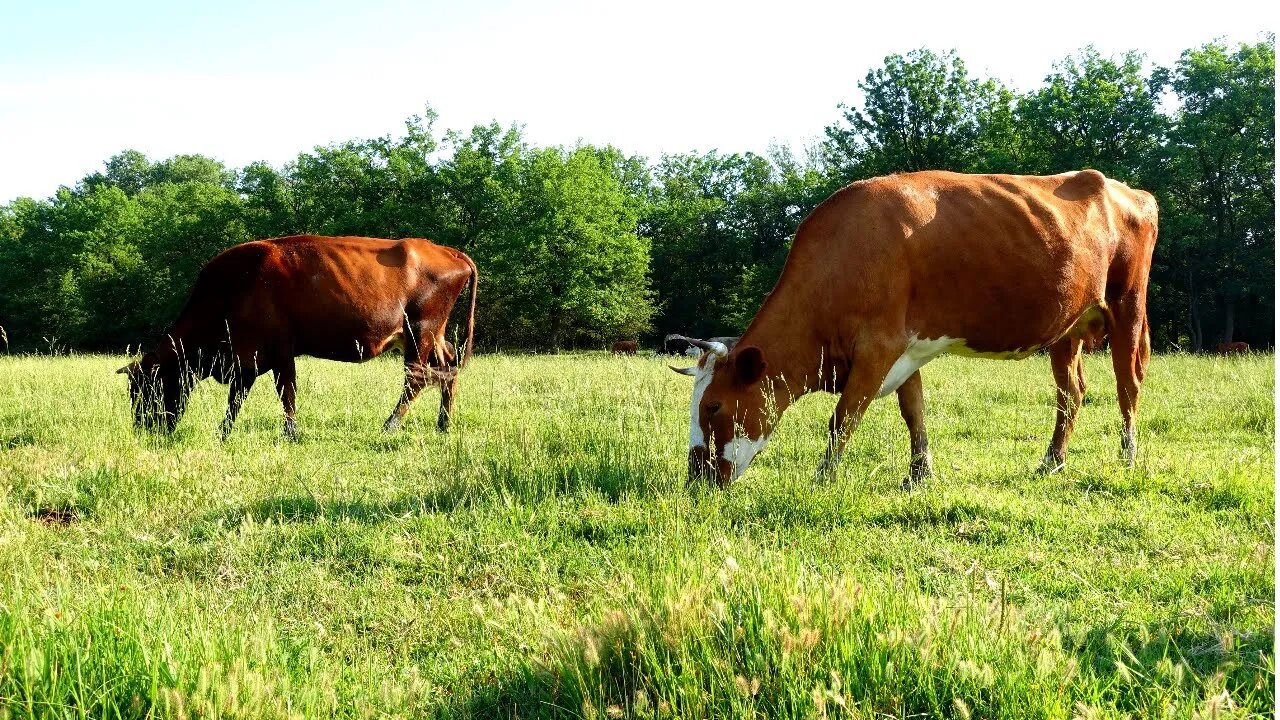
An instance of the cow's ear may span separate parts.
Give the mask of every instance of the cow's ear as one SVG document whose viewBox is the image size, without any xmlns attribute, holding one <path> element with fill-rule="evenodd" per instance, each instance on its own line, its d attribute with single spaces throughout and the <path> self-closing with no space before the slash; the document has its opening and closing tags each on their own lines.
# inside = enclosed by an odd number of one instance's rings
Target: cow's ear
<svg viewBox="0 0 1280 720">
<path fill-rule="evenodd" d="M 130 374 L 136 370 L 139 366 L 139 361 L 134 361 L 120 368 L 116 372 L 116 374 Z"/>
<path fill-rule="evenodd" d="M 738 350 L 734 359 L 734 365 L 738 381 L 743 384 L 751 385 L 763 378 L 766 366 L 766 362 L 762 350 L 754 345 L 749 345 Z"/>
<path fill-rule="evenodd" d="M 687 367 L 683 368 L 669 365 L 668 367 L 675 372 L 679 374 L 692 377 L 696 375 L 696 367 Z"/>
</svg>

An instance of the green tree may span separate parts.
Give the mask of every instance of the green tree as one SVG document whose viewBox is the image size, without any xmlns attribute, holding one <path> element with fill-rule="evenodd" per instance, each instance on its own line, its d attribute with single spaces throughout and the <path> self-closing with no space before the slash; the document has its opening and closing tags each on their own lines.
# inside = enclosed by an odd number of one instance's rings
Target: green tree
<svg viewBox="0 0 1280 720">
<path fill-rule="evenodd" d="M 475 125 L 467 136 L 454 131 L 446 134 L 445 144 L 452 149 L 452 154 L 441 162 L 438 169 L 443 204 L 442 241 L 482 257 L 502 235 L 512 231 L 515 196 L 522 162 L 528 148 L 518 127 L 503 128 L 495 122 L 487 125 Z"/>
<path fill-rule="evenodd" d="M 240 171 L 237 183 L 237 189 L 243 199 L 243 219 L 250 234 L 257 239 L 303 233 L 305 229 L 300 222 L 297 195 L 291 186 L 291 179 L 264 162 L 253 162 Z"/>
<path fill-rule="evenodd" d="M 105 172 L 92 173 L 83 181 L 86 188 L 104 184 L 118 187 L 128 195 L 134 196 L 151 182 L 152 165 L 149 159 L 139 151 L 130 149 L 117 154 L 108 159 L 105 164 Z"/>
<path fill-rule="evenodd" d="M 155 163 L 151 166 L 147 175 L 147 185 L 198 183 L 223 187 L 229 189 L 234 187 L 235 173 L 216 160 L 202 155 L 178 155 Z"/>
<path fill-rule="evenodd" d="M 558 350 L 567 346 L 635 336 L 647 328 L 653 310 L 648 285 L 649 249 L 647 241 L 636 234 L 639 206 L 625 191 L 610 152 L 584 146 L 568 150 L 553 147 L 531 151 L 520 162 L 515 204 L 516 226 L 494 239 L 486 255 L 491 287 L 500 295 L 491 317 L 518 343 Z"/>
<path fill-rule="evenodd" d="M 1100 55 L 1092 46 L 1055 64 L 1054 71 L 1045 77 L 1045 86 L 1018 99 L 1016 115 L 1022 134 L 1024 172 L 1050 174 L 1085 168 L 1096 169 L 1111 177 L 1139 184 L 1149 175 L 1155 151 L 1163 139 L 1166 123 L 1157 106 L 1158 86 L 1153 86 L 1143 72 L 1143 56 L 1135 52 L 1126 53 L 1120 61 Z"/>
<path fill-rule="evenodd" d="M 847 180 L 899 172 L 935 169 L 962 171 L 998 169 L 1014 162 L 1003 150 L 1010 146 L 1012 93 L 995 80 L 971 78 L 963 61 L 952 51 L 939 55 L 925 48 L 886 57 L 883 67 L 870 71 L 858 85 L 864 97 L 860 106 L 840 105 L 844 122 L 826 127 L 825 158 L 834 172 Z"/>
<path fill-rule="evenodd" d="M 819 172 L 814 162 L 799 162 L 788 151 L 775 149 L 772 159 L 753 154 L 722 155 L 715 153 L 664 156 L 655 173 L 655 186 L 641 227 L 652 243 L 654 287 L 661 302 L 657 315 L 658 335 L 670 332 L 706 336 L 741 333 L 778 277 L 798 223 L 833 189 L 833 182 Z"/>
<path fill-rule="evenodd" d="M 1193 347 L 1197 350 L 1209 343 L 1211 335 L 1231 342 L 1240 326 L 1240 307 L 1248 309 L 1247 336 L 1254 343 L 1271 341 L 1274 315 L 1275 118 L 1275 78 L 1274 35 L 1264 41 L 1231 49 L 1217 42 L 1184 52 L 1175 67 L 1160 73 L 1181 102 L 1170 137 L 1164 192 L 1174 221 L 1164 224 L 1170 279 L 1183 281 L 1187 326 Z M 1212 312 L 1218 317 L 1211 322 L 1205 317 Z"/>
</svg>

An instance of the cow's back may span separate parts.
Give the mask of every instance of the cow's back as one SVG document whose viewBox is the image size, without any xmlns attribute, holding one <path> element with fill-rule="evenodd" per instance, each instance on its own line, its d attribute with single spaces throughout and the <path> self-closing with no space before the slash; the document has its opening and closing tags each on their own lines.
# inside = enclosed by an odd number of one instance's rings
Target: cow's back
<svg viewBox="0 0 1280 720">
<path fill-rule="evenodd" d="M 1154 204 L 1148 196 L 1090 170 L 1053 176 L 970 175 L 932 171 L 876 178 L 851 184 L 820 205 L 801 226 L 775 292 L 803 294 L 812 288 L 807 304 L 834 319 L 839 333 L 872 317 L 902 325 L 921 338 L 964 337 L 969 346 L 982 352 L 1007 353 L 1054 339 L 1106 301 L 1111 285 L 1145 283 L 1154 237 Z"/>
<path fill-rule="evenodd" d="M 293 236 L 248 242 L 228 249 L 205 265 L 176 328 L 189 337 L 201 336 L 201 346 L 220 335 L 230 334 L 233 345 L 269 354 L 302 354 L 338 360 L 362 360 L 382 349 L 379 344 L 402 330 L 406 316 L 430 304 L 442 285 L 460 285 L 471 270 L 456 252 L 423 240 L 389 240 L 353 237 Z"/>
</svg>

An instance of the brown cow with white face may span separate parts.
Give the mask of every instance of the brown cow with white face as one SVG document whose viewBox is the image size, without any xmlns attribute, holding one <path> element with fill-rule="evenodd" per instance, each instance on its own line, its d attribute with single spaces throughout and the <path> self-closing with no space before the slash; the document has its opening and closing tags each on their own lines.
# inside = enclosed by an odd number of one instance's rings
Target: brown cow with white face
<svg viewBox="0 0 1280 720">
<path fill-rule="evenodd" d="M 814 210 L 800 226 L 778 282 L 735 347 L 706 341 L 695 372 L 689 454 L 691 480 L 710 473 L 722 487 L 740 475 L 765 445 L 778 417 L 798 397 L 817 390 L 839 393 L 820 474 L 834 469 L 845 443 L 873 399 L 895 392 L 911 438 L 910 484 L 933 473 L 925 425 L 920 368 L 941 354 L 1016 360 L 1048 348 L 1058 391 L 1057 422 L 1041 470 L 1061 470 L 1083 391 L 1080 354 L 1082 339 L 1106 333 L 1110 339 L 1122 421 L 1122 450 L 1131 465 L 1136 457 L 1135 422 L 1139 392 L 1150 354 L 1146 304 L 1148 278 L 1157 232 L 1157 207 L 1153 197 L 1088 169 L 1051 176 L 969 175 L 931 170 L 859 181 L 840 190 Z"/>
<path fill-rule="evenodd" d="M 428 382 L 442 387 L 438 429 L 448 429 L 460 371 L 472 354 L 478 273 L 472 260 L 461 252 L 420 239 L 391 240 L 356 237 L 295 236 L 249 242 L 230 248 L 209 261 L 201 270 L 183 311 L 157 348 L 119 371 L 128 375 L 136 424 L 147 428 L 172 431 L 183 412 L 191 387 L 208 376 L 230 385 L 228 408 L 221 428 L 224 440 L 230 432 L 243 400 L 259 375 L 272 371 L 284 411 L 284 433 L 296 437 L 295 408 L 296 380 L 295 357 L 303 355 L 348 362 L 362 362 L 395 348 L 404 351 L 405 381 L 402 396 L 383 428 L 389 432 L 398 429 L 412 402 Z M 465 344 L 460 358 L 444 336 L 448 315 L 469 283 L 471 292 Z"/>
</svg>

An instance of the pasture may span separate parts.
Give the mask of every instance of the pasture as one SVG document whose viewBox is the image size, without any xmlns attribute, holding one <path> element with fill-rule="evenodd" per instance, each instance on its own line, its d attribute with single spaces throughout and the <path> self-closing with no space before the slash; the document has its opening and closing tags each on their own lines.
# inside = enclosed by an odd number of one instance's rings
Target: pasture
<svg viewBox="0 0 1280 720">
<path fill-rule="evenodd" d="M 792 407 L 752 469 L 726 493 L 684 487 L 690 384 L 656 359 L 595 355 L 478 356 L 463 375 L 453 432 L 435 432 L 436 391 L 425 391 L 397 436 L 380 433 L 403 377 L 395 358 L 357 366 L 300 360 L 298 442 L 285 441 L 271 382 L 258 383 L 225 445 L 216 439 L 227 391 L 210 380 L 200 385 L 175 435 L 157 438 L 133 430 L 118 356 L 0 357 L 0 718 L 39 717 L 958 717 L 1269 717 L 1274 701 L 1274 357 L 1155 356 L 1141 404 L 1137 469 L 1120 463 L 1115 385 L 1107 355 L 1086 356 L 1089 385 L 1065 472 L 1044 478 L 1033 473 L 1052 431 L 1053 385 L 1046 356 L 1011 362 L 942 358 L 923 370 L 933 453 L 939 476 L 916 492 L 899 489 L 908 463 L 906 432 L 892 397 L 874 403 L 833 481 L 812 482 L 834 397 L 815 394 Z"/>
</svg>

